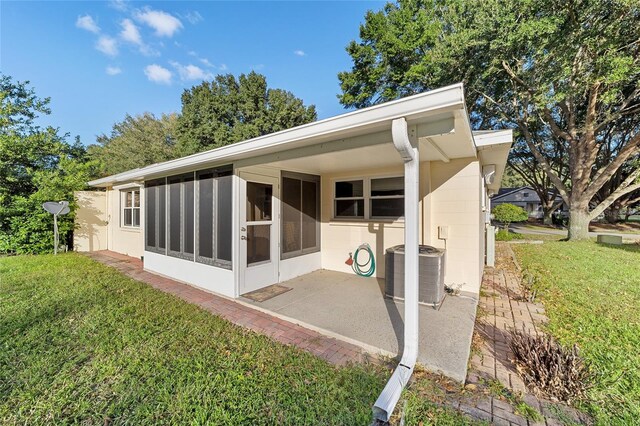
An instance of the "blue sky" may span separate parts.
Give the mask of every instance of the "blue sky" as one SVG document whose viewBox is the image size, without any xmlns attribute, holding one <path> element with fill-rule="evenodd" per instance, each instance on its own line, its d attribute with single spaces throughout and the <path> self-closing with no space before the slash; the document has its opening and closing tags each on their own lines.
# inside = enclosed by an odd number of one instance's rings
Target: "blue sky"
<svg viewBox="0 0 640 426">
<path fill-rule="evenodd" d="M 183 90 L 221 73 L 241 74 L 255 70 L 267 76 L 269 86 L 289 90 L 309 104 L 315 104 L 321 119 L 345 112 L 335 96 L 339 93 L 337 72 L 351 68 L 351 61 L 344 49 L 350 40 L 356 39 L 367 9 L 381 9 L 385 2 L 346 1 L 338 2 L 223 2 L 209 1 L 187 2 L 68 1 L 64 2 L 0 1 L 0 71 L 19 81 L 29 80 L 39 96 L 51 98 L 52 114 L 40 120 L 41 124 L 58 126 L 63 134 L 80 135 L 84 144 L 94 143 L 96 135 L 109 133 L 114 123 L 123 119 L 126 113 L 134 115 L 149 111 L 157 115 L 180 110 L 180 98 Z"/>
</svg>

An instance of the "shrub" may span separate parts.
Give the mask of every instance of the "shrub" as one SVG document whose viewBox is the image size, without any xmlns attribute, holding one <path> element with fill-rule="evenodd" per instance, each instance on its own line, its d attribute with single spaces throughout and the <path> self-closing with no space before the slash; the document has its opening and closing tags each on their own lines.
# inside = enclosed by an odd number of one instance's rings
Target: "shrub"
<svg viewBox="0 0 640 426">
<path fill-rule="evenodd" d="M 504 203 L 497 206 L 492 210 L 495 220 L 504 224 L 505 226 L 504 230 L 508 230 L 509 224 L 515 222 L 522 222 L 528 220 L 528 213 L 522 208 L 512 204 Z"/>
<path fill-rule="evenodd" d="M 560 345 L 550 335 L 532 336 L 519 331 L 512 332 L 510 345 L 518 371 L 525 382 L 536 394 L 544 394 L 554 399 L 568 403 L 585 397 L 591 377 L 589 370 L 579 353 L 577 346 L 566 348 Z"/>
<path fill-rule="evenodd" d="M 510 231 L 504 229 L 500 229 L 496 234 L 496 241 L 509 241 L 522 238 L 522 234 L 512 232 L 508 232 Z"/>
</svg>

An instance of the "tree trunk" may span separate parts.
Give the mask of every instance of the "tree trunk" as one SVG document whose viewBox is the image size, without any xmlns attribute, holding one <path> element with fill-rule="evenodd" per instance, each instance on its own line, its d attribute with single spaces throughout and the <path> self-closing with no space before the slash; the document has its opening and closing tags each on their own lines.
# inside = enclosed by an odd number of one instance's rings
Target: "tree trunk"
<svg viewBox="0 0 640 426">
<path fill-rule="evenodd" d="M 589 229 L 590 217 L 588 207 L 577 207 L 571 206 L 569 212 L 569 226 L 568 239 L 572 241 L 589 239 Z"/>
<path fill-rule="evenodd" d="M 555 210 L 551 209 L 543 208 L 543 224 L 548 225 L 553 225 L 553 214 Z"/>
</svg>

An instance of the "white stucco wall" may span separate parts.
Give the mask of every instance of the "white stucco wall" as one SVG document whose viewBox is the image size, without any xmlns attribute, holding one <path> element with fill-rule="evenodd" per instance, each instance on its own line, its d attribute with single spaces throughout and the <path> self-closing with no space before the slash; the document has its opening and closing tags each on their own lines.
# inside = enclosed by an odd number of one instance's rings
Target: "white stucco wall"
<svg viewBox="0 0 640 426">
<path fill-rule="evenodd" d="M 195 262 L 191 260 L 187 260 L 147 251 L 144 251 L 144 269 L 156 273 L 190 284 L 194 285 L 203 289 L 230 297 L 236 297 L 234 272 L 231 270 Z"/>
<path fill-rule="evenodd" d="M 76 215 L 75 219 L 76 227 L 73 234 L 74 238 L 73 245 L 75 251 L 88 252 L 107 249 L 107 193 L 103 191 L 76 191 L 74 194 L 77 205 Z"/>
<path fill-rule="evenodd" d="M 446 285 L 471 293 L 478 294 L 481 280 L 484 260 L 484 227 L 481 203 L 481 168 L 477 159 L 465 159 L 453 160 L 448 163 L 431 162 L 431 188 L 430 201 L 431 205 L 430 232 L 431 245 L 447 249 L 445 280 Z M 448 238 L 444 240 L 438 238 L 438 226 L 448 226 Z"/>
<path fill-rule="evenodd" d="M 373 169 L 322 175 L 321 184 L 321 216 L 322 268 L 348 273 L 354 273 L 350 266 L 345 264 L 350 252 L 354 253 L 360 244 L 369 243 L 375 255 L 376 267 L 375 277 L 384 279 L 385 265 L 385 250 L 392 246 L 404 243 L 404 219 L 394 221 L 333 219 L 333 189 L 335 180 L 389 176 L 402 176 L 404 172 L 403 165 L 398 165 L 397 167 Z"/>
<path fill-rule="evenodd" d="M 124 187 L 108 188 L 107 193 L 108 249 L 119 253 L 138 258 L 142 256 L 144 251 L 143 228 L 144 230 L 144 188 L 137 185 L 132 185 Z M 140 227 L 136 228 L 125 227 L 121 225 L 121 209 L 120 190 L 139 188 L 141 196 L 141 222 Z"/>
</svg>

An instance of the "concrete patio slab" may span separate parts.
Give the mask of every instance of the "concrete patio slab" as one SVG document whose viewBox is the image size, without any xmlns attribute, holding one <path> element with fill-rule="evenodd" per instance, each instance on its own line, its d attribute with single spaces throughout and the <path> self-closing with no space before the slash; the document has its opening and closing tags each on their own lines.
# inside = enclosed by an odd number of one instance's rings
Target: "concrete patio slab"
<svg viewBox="0 0 640 426">
<path fill-rule="evenodd" d="M 383 280 L 324 270 L 320 270 L 282 283 L 293 290 L 263 302 L 257 302 L 241 297 L 243 302 L 274 313 L 289 320 L 327 333 L 338 339 L 342 337 L 369 350 L 376 347 L 381 354 L 396 356 L 403 346 L 403 329 L 404 303 L 383 297 Z M 475 318 L 477 301 L 468 297 L 447 296 L 439 310 L 426 306 L 420 306 L 420 323 L 419 362 L 429 370 L 440 372 L 460 382 L 465 381 Z"/>
</svg>

